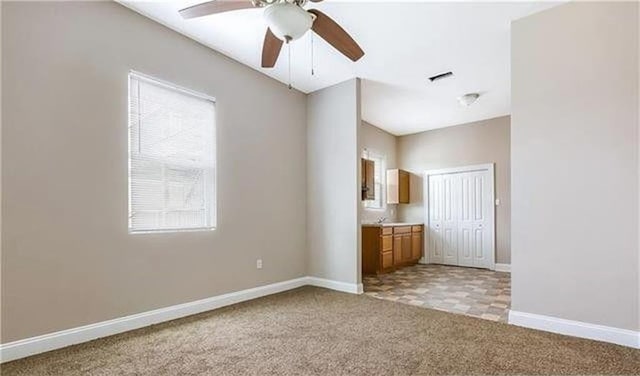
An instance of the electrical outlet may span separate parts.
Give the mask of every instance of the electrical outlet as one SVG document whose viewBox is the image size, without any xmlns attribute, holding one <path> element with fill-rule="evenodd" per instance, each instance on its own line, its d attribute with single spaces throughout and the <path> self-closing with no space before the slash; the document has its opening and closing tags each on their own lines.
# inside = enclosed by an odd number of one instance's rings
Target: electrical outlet
<svg viewBox="0 0 640 376">
<path fill-rule="evenodd" d="M 256 264 L 256 268 L 258 269 L 262 269 L 263 265 L 262 259 L 257 259 Z"/>
<path fill-rule="evenodd" d="M 498 206 L 500 205 L 500 199 L 495 199 L 495 205 Z"/>
</svg>

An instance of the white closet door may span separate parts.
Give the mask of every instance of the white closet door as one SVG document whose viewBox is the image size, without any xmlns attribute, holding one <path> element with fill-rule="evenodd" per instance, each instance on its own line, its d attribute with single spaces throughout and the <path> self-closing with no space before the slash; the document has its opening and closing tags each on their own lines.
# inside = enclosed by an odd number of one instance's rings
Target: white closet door
<svg viewBox="0 0 640 376">
<path fill-rule="evenodd" d="M 443 199 L 442 180 L 442 175 L 437 175 L 435 176 L 431 176 L 428 181 L 428 217 L 429 227 L 428 225 L 429 237 L 428 249 L 429 251 L 429 258 L 432 263 L 442 263 L 444 258 L 443 253 L 443 238 L 442 234 L 443 222 L 443 207 L 442 203 Z"/>
<path fill-rule="evenodd" d="M 489 212 L 493 201 L 490 190 L 490 177 L 488 171 L 455 174 L 459 177 L 459 201 L 460 205 L 458 225 L 459 229 L 459 266 L 490 267 L 491 263 L 490 256 L 492 228 Z"/>
<path fill-rule="evenodd" d="M 458 205 L 457 185 L 458 178 L 454 175 L 442 175 L 442 199 L 443 213 L 442 226 L 443 248 L 443 264 L 458 265 L 458 238 L 457 211 Z"/>
<path fill-rule="evenodd" d="M 472 267 L 474 258 L 474 248 L 475 244 L 474 237 L 474 212 L 476 199 L 475 184 L 475 179 L 470 174 L 458 174 L 460 182 L 459 187 L 460 200 L 459 233 L 459 242 L 460 246 L 459 259 L 459 265 Z"/>
<path fill-rule="evenodd" d="M 469 172 L 452 172 L 428 176 L 428 223 L 429 239 L 427 244 L 428 248 L 429 262 L 472 267 L 493 268 L 494 236 L 494 215 L 493 178 L 492 171 L 483 169 Z"/>
<path fill-rule="evenodd" d="M 476 193 L 476 198 L 482 200 L 481 204 L 476 203 L 476 207 L 474 224 L 476 235 L 475 239 L 476 245 L 474 252 L 474 266 L 477 267 L 493 268 L 494 238 L 494 211 L 493 178 L 488 171 L 483 171 L 476 179 L 476 186 L 481 188 L 481 194 Z"/>
</svg>

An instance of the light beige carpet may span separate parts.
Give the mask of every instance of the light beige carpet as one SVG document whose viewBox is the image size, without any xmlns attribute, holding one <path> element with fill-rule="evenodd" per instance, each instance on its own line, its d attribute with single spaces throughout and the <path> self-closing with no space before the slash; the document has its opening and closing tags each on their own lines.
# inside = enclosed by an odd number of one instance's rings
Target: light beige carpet
<svg viewBox="0 0 640 376">
<path fill-rule="evenodd" d="M 8 363 L 1 367 L 2 376 L 17 375 L 352 375 L 495 374 L 640 374 L 640 350 L 536 331 L 464 316 L 317 288 L 305 287 L 299 289 L 155 326 Z"/>
</svg>

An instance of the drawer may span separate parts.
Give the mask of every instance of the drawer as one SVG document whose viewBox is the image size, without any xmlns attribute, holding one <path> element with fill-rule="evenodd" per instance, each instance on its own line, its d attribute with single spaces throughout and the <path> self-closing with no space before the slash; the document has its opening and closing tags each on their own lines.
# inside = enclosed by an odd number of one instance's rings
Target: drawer
<svg viewBox="0 0 640 376">
<path fill-rule="evenodd" d="M 422 226 L 412 226 L 412 232 L 422 232 Z"/>
<path fill-rule="evenodd" d="M 411 231 L 411 226 L 403 226 L 399 227 L 395 227 L 393 228 L 394 232 L 394 234 L 410 233 Z"/>
<path fill-rule="evenodd" d="M 385 252 L 381 253 L 381 259 L 382 269 L 387 269 L 393 267 L 393 253 L 391 252 Z"/>
<path fill-rule="evenodd" d="M 384 235 L 391 235 L 393 232 L 393 227 L 381 227 L 381 234 Z"/>
<path fill-rule="evenodd" d="M 391 251 L 393 246 L 393 236 L 391 235 L 384 235 L 380 237 L 381 246 L 381 250 L 382 252 Z"/>
</svg>

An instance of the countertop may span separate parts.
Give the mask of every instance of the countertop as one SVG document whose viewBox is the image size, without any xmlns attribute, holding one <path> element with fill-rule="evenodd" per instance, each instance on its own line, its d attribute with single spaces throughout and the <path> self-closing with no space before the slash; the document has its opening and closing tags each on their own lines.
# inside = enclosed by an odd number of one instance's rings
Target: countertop
<svg viewBox="0 0 640 376">
<path fill-rule="evenodd" d="M 415 222 L 385 222 L 381 223 L 362 223 L 361 226 L 364 227 L 383 227 L 402 226 L 410 226 L 415 225 L 413 226 L 423 225 L 423 223 Z"/>
</svg>

